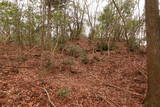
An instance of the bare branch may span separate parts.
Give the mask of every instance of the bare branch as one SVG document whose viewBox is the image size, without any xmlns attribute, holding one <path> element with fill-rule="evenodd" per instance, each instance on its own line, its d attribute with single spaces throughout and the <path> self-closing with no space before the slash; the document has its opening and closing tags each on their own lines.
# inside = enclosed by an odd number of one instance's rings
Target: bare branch
<svg viewBox="0 0 160 107">
<path fill-rule="evenodd" d="M 52 101 L 47 90 L 45 89 L 47 88 L 42 88 L 46 93 L 49 101 L 52 107 L 56 107 L 54 103 Z"/>
</svg>

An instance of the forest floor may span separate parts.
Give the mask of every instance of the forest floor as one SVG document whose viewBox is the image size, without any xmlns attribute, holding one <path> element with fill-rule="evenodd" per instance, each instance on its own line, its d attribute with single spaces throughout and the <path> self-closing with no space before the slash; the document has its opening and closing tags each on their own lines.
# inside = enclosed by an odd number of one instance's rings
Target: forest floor
<svg viewBox="0 0 160 107">
<path fill-rule="evenodd" d="M 0 44 L 0 107 L 48 107 L 52 106 L 61 107 L 142 107 L 146 91 L 146 78 L 146 55 L 135 52 L 128 52 L 126 48 L 110 51 L 110 55 L 108 57 L 108 52 L 102 52 L 104 53 L 90 51 L 93 46 L 87 39 L 81 40 L 73 41 L 73 44 L 76 44 L 85 49 L 88 50 L 87 56 L 89 61 L 86 63 L 82 63 L 79 57 L 75 58 L 68 55 L 63 52 L 55 52 L 54 56 L 53 53 L 48 51 L 43 51 L 36 47 L 28 48 L 30 47 L 24 47 L 22 48 L 15 45 L 4 45 Z"/>
</svg>

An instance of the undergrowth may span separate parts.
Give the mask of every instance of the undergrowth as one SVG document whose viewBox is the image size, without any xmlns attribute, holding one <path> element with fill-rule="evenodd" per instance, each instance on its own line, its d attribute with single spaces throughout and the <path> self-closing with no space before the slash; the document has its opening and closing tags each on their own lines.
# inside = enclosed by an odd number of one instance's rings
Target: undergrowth
<svg viewBox="0 0 160 107">
<path fill-rule="evenodd" d="M 57 96 L 63 99 L 64 98 L 68 96 L 69 96 L 69 95 L 71 92 L 71 90 L 64 88 L 60 88 L 62 89 L 57 90 L 57 93 L 56 91 Z"/>
</svg>

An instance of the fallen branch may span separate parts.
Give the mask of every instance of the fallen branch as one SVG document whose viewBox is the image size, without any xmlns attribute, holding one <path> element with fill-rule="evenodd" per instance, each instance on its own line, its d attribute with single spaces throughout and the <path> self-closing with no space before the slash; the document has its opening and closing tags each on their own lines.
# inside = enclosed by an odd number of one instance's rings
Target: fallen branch
<svg viewBox="0 0 160 107">
<path fill-rule="evenodd" d="M 114 106 L 115 107 L 121 107 L 109 98 L 106 96 L 104 96 L 99 93 L 97 94 L 99 94 L 98 97 L 96 93 L 95 92 L 96 98 L 102 98 L 102 100 L 103 100 L 109 104 Z"/>
<path fill-rule="evenodd" d="M 42 88 L 46 93 L 49 101 L 52 107 L 56 107 L 54 103 L 52 101 L 47 90 L 44 88 Z"/>
<path fill-rule="evenodd" d="M 117 86 L 112 84 L 106 84 L 106 86 L 109 86 L 117 89 L 128 93 L 130 94 L 139 96 L 144 97 L 144 95 L 131 91 Z"/>
</svg>

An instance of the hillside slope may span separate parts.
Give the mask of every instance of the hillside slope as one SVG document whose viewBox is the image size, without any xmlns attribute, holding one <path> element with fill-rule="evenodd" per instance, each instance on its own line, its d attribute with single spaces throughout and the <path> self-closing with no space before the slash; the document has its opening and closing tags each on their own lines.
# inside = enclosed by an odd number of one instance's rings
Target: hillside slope
<svg viewBox="0 0 160 107">
<path fill-rule="evenodd" d="M 70 56 L 64 52 L 57 52 L 53 55 L 48 51 L 43 51 L 37 47 L 30 48 L 26 47 L 21 48 L 14 45 L 0 45 L 0 105 L 3 107 L 15 106 L 24 107 L 48 107 L 53 106 L 52 102 L 57 107 L 142 107 L 145 94 L 146 86 L 146 79 L 145 75 L 146 69 L 146 56 L 138 53 L 129 52 L 124 49 L 118 49 L 110 52 L 110 56 L 108 56 L 108 52 L 103 52 L 103 55 L 99 52 L 94 52 L 90 51 L 94 46 L 87 40 L 72 41 L 68 44 L 75 44 L 87 50 L 87 61 L 82 61 L 81 57 L 74 57 Z"/>
</svg>

